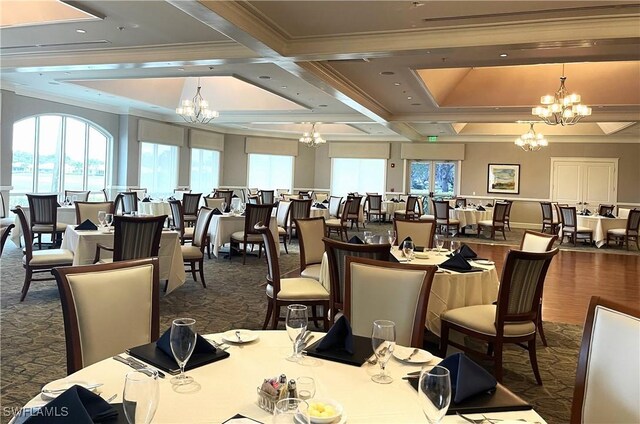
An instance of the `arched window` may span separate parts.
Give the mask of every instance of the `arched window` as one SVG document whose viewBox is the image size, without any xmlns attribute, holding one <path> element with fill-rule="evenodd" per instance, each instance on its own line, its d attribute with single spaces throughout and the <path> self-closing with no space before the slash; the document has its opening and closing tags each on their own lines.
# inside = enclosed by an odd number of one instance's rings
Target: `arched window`
<svg viewBox="0 0 640 424">
<path fill-rule="evenodd" d="M 25 193 L 62 193 L 66 190 L 89 190 L 98 192 L 106 187 L 108 152 L 112 137 L 106 132 L 90 122 L 75 117 L 60 115 L 39 115 L 15 122 L 13 128 L 13 147 L 11 204 L 26 204 Z M 100 199 L 101 195 L 92 193 L 91 198 Z"/>
</svg>

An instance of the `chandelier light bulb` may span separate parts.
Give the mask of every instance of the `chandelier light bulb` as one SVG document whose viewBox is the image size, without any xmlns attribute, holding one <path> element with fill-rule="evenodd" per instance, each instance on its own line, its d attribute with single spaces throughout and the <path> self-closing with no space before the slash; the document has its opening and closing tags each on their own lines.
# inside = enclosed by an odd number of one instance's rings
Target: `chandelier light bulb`
<svg viewBox="0 0 640 424">
<path fill-rule="evenodd" d="M 525 151 L 537 151 L 544 147 L 548 147 L 548 142 L 544 136 L 540 133 L 536 133 L 533 127 L 534 123 L 530 123 L 530 127 L 529 131 L 517 138 L 514 142 L 516 146 L 521 147 Z"/>
<path fill-rule="evenodd" d="M 546 95 L 541 97 L 540 102 L 542 106 L 532 108 L 532 114 L 540 118 L 545 123 L 549 125 L 560 125 L 564 126 L 573 125 L 579 122 L 583 117 L 591 115 L 591 108 L 581 104 L 581 96 L 575 93 L 569 94 L 565 86 L 565 82 L 567 78 L 564 74 L 564 64 L 560 81 L 560 86 L 554 95 Z"/>
<path fill-rule="evenodd" d="M 302 137 L 300 137 L 299 142 L 304 143 L 308 147 L 316 147 L 327 142 L 323 139 L 320 134 L 316 129 L 316 125 L 319 123 L 313 123 L 310 131 L 303 133 Z"/>
<path fill-rule="evenodd" d="M 185 99 L 181 101 L 181 107 L 176 108 L 176 114 L 180 115 L 186 122 L 206 124 L 219 116 L 219 112 L 209 109 L 209 102 L 204 99 L 201 94 L 201 90 L 200 79 L 198 79 L 198 85 L 196 95 L 191 99 Z"/>
</svg>

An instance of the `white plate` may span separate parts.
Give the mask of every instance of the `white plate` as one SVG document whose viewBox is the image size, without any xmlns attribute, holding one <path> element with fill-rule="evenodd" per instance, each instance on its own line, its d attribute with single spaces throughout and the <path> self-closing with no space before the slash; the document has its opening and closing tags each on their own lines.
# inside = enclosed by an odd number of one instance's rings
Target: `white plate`
<svg viewBox="0 0 640 424">
<path fill-rule="evenodd" d="M 473 260 L 473 262 L 474 262 L 481 265 L 485 265 L 489 266 L 490 265 L 494 265 L 495 263 L 494 261 L 488 260 L 478 259 L 480 260 Z"/>
<path fill-rule="evenodd" d="M 415 258 L 422 259 L 427 259 L 430 257 L 428 253 L 429 252 L 414 252 Z"/>
<path fill-rule="evenodd" d="M 225 342 L 238 344 L 249 343 L 259 338 L 258 334 L 250 330 L 244 329 L 239 329 L 237 330 L 230 330 L 222 334 L 222 338 Z M 240 337 L 241 341 L 240 342 L 236 336 L 236 331 L 240 331 Z"/>
<path fill-rule="evenodd" d="M 432 354 L 424 350 L 420 350 L 408 361 L 404 360 L 413 352 L 414 348 L 396 345 L 393 352 L 393 356 L 399 361 L 404 363 L 417 364 L 422 364 L 430 362 L 434 357 Z"/>
<path fill-rule="evenodd" d="M 97 384 L 93 382 L 88 382 L 83 380 L 79 380 L 59 379 L 51 382 L 45 385 L 42 389 L 41 393 L 41 397 L 46 400 L 54 399 L 64 392 L 67 389 L 75 385 L 78 385 L 86 388 L 87 387 Z M 56 391 L 55 393 L 45 392 L 45 390 Z M 96 392 L 97 388 L 95 388 L 90 391 Z"/>
</svg>

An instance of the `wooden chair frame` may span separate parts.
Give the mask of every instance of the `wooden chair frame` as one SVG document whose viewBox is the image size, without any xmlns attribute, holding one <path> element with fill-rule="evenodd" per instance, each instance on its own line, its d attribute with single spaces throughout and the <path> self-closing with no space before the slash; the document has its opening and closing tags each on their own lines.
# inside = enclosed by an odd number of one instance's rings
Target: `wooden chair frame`
<svg viewBox="0 0 640 424">
<path fill-rule="evenodd" d="M 32 234 L 37 236 L 38 249 L 42 249 L 42 234 L 51 234 L 51 238 L 53 246 L 61 244 L 62 234 L 65 231 L 57 231 L 57 208 L 59 205 L 57 201 L 58 195 L 54 194 L 49 195 L 43 194 L 26 194 L 29 205 L 29 213 L 30 217 L 29 222 L 29 227 Z M 36 218 L 35 202 L 39 200 L 39 199 L 48 200 L 56 205 L 51 212 L 52 212 L 52 222 L 39 222 Z M 51 230 L 41 231 L 33 231 L 33 225 L 51 225 Z"/>
<path fill-rule="evenodd" d="M 196 236 L 194 228 L 194 234 L 191 240 L 192 245 L 197 242 L 203 257 L 197 259 L 189 259 L 183 258 L 184 264 L 189 266 L 184 270 L 191 273 L 194 281 L 198 281 L 196 275 L 197 271 L 200 275 L 202 287 L 207 288 L 205 280 L 203 263 L 204 261 L 204 253 L 205 245 L 208 249 L 209 243 L 208 228 L 213 215 L 213 209 L 202 206 L 197 215 L 200 220 L 200 214 L 205 213 L 209 213 L 205 219 L 205 229 L 200 240 L 195 239 Z M 198 223 L 196 220 L 195 229 Z"/>
<path fill-rule="evenodd" d="M 327 225 L 326 228 L 327 233 L 327 237 L 330 237 L 332 231 L 339 235 L 341 240 L 348 240 L 347 218 L 348 214 L 343 212 L 339 218 L 340 222 L 340 226 L 335 226 Z M 351 204 L 352 200 L 348 199 L 345 203 L 344 207 L 345 211 Z"/>
<path fill-rule="evenodd" d="M 279 232 L 279 242 L 282 242 L 286 252 L 288 255 L 288 249 L 287 245 L 290 241 L 291 237 L 289 233 L 289 223 L 291 211 L 292 202 L 288 201 L 280 201 L 276 209 L 276 214 L 275 218 L 278 219 L 278 213 L 282 207 L 286 207 L 287 211 L 284 220 L 284 226 L 280 226 L 278 222 L 278 227 L 286 230 L 281 235 Z"/>
<path fill-rule="evenodd" d="M 558 232 L 559 222 L 555 222 L 553 218 L 553 205 L 549 202 L 540 202 L 542 213 L 542 229 L 541 231 L 543 234 L 548 227 L 550 234 L 555 234 Z"/>
<path fill-rule="evenodd" d="M 560 219 L 562 224 L 562 228 L 563 234 L 559 244 L 563 244 L 564 238 L 569 237 L 572 242 L 575 247 L 580 234 L 587 234 L 590 246 L 593 242 L 593 230 L 583 231 L 578 231 L 577 217 L 576 208 L 574 207 L 563 206 L 559 206 L 560 215 Z M 570 226 L 566 225 L 564 213 L 565 210 L 572 215 L 572 218 L 574 225 Z"/>
<path fill-rule="evenodd" d="M 253 245 L 258 244 L 259 248 L 258 255 L 261 259 L 261 250 L 264 245 L 263 240 L 251 242 L 248 242 L 248 234 L 259 234 L 249 219 L 252 215 L 254 209 L 256 214 L 266 210 L 269 210 L 267 221 L 262 223 L 268 227 L 271 216 L 272 204 L 262 205 L 247 204 L 245 215 L 244 230 L 244 235 L 242 241 L 231 238 L 229 258 L 231 261 L 232 255 L 232 251 L 235 250 L 242 253 L 243 257 L 243 265 L 247 264 L 246 263 L 247 245 L 249 244 Z M 234 247 L 234 240 L 238 244 L 238 248 Z M 243 243 L 243 247 L 241 250 L 239 244 Z"/>
<path fill-rule="evenodd" d="M 419 223 L 422 224 L 422 223 L 426 224 L 431 223 L 431 228 L 429 236 L 429 242 L 428 246 L 420 246 L 422 247 L 426 247 L 432 250 L 434 242 L 434 237 L 436 229 L 437 223 L 436 225 L 435 219 L 422 219 L 418 220 L 404 219 L 396 218 L 393 223 L 393 227 L 396 234 L 396 239 L 394 245 L 397 246 L 403 241 L 399 239 L 398 234 L 397 222 L 410 222 L 413 224 Z"/>
<path fill-rule="evenodd" d="M 492 223 L 490 227 L 491 231 L 491 239 L 495 240 L 496 229 L 501 229 L 505 241 L 506 240 L 505 227 L 507 227 L 507 212 L 509 208 L 509 204 L 504 202 L 496 202 L 494 205 L 494 209 L 492 219 Z M 481 224 L 478 221 L 477 228 L 477 235 L 479 239 L 482 234 L 484 228 L 489 226 Z M 504 213 L 501 220 L 497 213 L 499 208 L 504 208 Z M 495 225 L 499 223 L 502 223 L 502 225 Z"/>
<path fill-rule="evenodd" d="M 123 223 L 146 223 L 155 222 L 158 224 L 155 232 L 153 236 L 150 257 L 157 257 L 158 255 L 162 230 L 164 223 L 167 218 L 167 215 L 160 215 L 162 216 L 145 217 L 123 216 L 114 216 L 114 236 L 113 247 L 109 247 L 99 243 L 96 246 L 96 252 L 94 260 L 94 264 L 100 261 L 100 251 L 104 250 L 113 252 L 113 262 L 117 262 L 125 260 L 131 260 L 131 258 L 123 258 L 123 235 L 121 230 Z"/>
<path fill-rule="evenodd" d="M 306 257 L 304 243 L 304 236 L 302 231 L 299 236 L 300 256 L 300 272 L 304 271 L 309 265 L 319 264 L 321 262 L 311 263 L 306 263 Z M 326 227 L 324 217 L 314 217 L 310 218 L 306 218 L 296 219 L 296 227 L 298 222 L 305 222 L 322 221 L 323 227 L 323 238 L 326 233 Z"/>
<path fill-rule="evenodd" d="M 630 210 L 627 219 L 626 231 L 624 235 L 618 235 L 610 233 L 610 229 L 607 233 L 606 238 L 606 244 L 608 248 L 610 245 L 609 241 L 613 240 L 615 242 L 625 242 L 627 251 L 629 249 L 629 242 L 634 239 L 638 250 L 640 250 L 640 225 L 637 225 L 634 229 L 632 224 L 634 219 L 640 219 L 640 218 L 636 218 L 636 215 L 640 215 L 640 210 L 635 208 Z M 635 230 L 635 235 L 630 233 Z"/>
<path fill-rule="evenodd" d="M 432 199 L 433 210 L 433 214 L 435 219 L 437 228 L 436 231 L 438 234 L 442 234 L 442 227 L 445 227 L 445 231 L 448 236 L 451 227 L 455 228 L 456 233 L 460 231 L 460 223 L 451 223 L 449 215 L 450 206 L 448 201 L 441 201 Z M 443 205 L 446 204 L 446 216 L 440 216 L 438 213 L 438 205 Z M 447 220 L 445 223 L 439 222 L 439 221 Z"/>
<path fill-rule="evenodd" d="M 1 257 L 6 242 L 11 231 L 15 226 L 14 224 L 10 224 L 10 225 L 1 228 L 0 231 L 0 255 Z"/>
<path fill-rule="evenodd" d="M 365 202 L 365 206 L 367 217 L 367 221 L 371 222 L 371 216 L 378 216 L 380 226 L 386 219 L 386 212 L 382 212 L 382 195 L 375 194 L 371 194 L 366 196 Z M 372 206 L 372 200 L 373 198 L 375 203 L 379 206 L 376 208 Z"/>
</svg>

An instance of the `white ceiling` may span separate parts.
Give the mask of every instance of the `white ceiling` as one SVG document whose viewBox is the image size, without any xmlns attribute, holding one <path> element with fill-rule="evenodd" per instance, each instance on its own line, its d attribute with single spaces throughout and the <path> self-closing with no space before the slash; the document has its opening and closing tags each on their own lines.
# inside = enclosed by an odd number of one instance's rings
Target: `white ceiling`
<svg viewBox="0 0 640 424">
<path fill-rule="evenodd" d="M 104 18 L 99 20 L 0 29 L 1 87 L 17 93 L 67 102 L 118 113 L 136 114 L 179 123 L 174 111 L 181 97 L 194 96 L 196 76 L 213 82 L 211 88 L 203 88 L 204 97 L 222 114 L 209 127 L 226 132 L 297 137 L 303 122 L 321 122 L 328 139 L 424 141 L 428 135 L 443 135 L 448 140 L 490 141 L 524 132 L 526 125 L 514 122 L 532 120 L 530 110 L 541 96 L 557 89 L 559 75 L 541 77 L 541 87 L 531 85 L 531 79 L 507 69 L 516 65 L 576 63 L 577 67 L 598 63 L 600 74 L 582 70 L 580 75 L 567 73 L 567 87 L 584 90 L 583 102 L 594 106 L 593 116 L 571 129 L 552 129 L 540 124 L 535 129 L 563 140 L 639 142 L 640 101 L 635 96 L 621 104 L 614 95 L 639 85 L 640 73 L 628 72 L 622 80 L 606 62 L 632 61 L 635 70 L 640 62 L 640 1 L 571 1 L 560 4 L 548 1 L 426 1 L 418 7 L 410 1 L 361 2 L 357 1 L 266 1 L 250 2 L 177 0 L 173 1 L 82 1 L 73 3 Z M 480 103 L 452 105 L 440 104 L 436 100 L 443 90 L 463 98 L 472 91 Z M 444 69 L 461 77 L 420 79 L 419 70 Z M 489 82 L 502 71 L 517 78 L 507 90 Z M 478 68 L 497 69 L 490 77 L 476 72 L 473 78 L 462 78 Z M 509 102 L 517 93 L 523 96 L 521 102 Z M 105 39 L 103 44 L 85 43 Z M 213 81 L 223 82 L 215 90 Z M 491 97 L 482 92 L 493 89 Z M 619 81 L 613 90 L 611 81 Z"/>
</svg>

